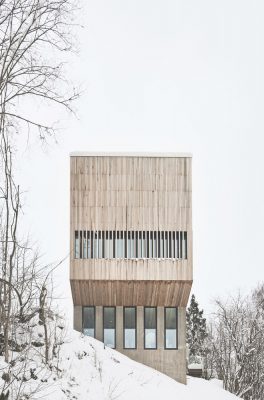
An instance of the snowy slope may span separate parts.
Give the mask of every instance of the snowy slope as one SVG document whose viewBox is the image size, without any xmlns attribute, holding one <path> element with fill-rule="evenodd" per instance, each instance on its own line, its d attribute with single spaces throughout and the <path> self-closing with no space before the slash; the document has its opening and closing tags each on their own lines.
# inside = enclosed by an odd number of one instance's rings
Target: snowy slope
<svg viewBox="0 0 264 400">
<path fill-rule="evenodd" d="M 108 348 L 104 349 L 103 344 L 92 338 L 84 337 L 76 332 L 71 332 L 60 351 L 59 357 L 54 364 L 58 367 L 57 372 L 41 368 L 35 370 L 37 378 L 29 381 L 31 388 L 39 386 L 33 399 L 46 397 L 51 400 L 64 400 L 68 399 L 87 400 L 158 400 L 162 399 L 199 400 L 234 400 L 238 398 L 219 387 L 219 382 L 208 382 L 204 380 L 195 378 L 189 378 L 187 386 L 178 383 L 166 376 L 152 369 L 135 362 L 115 351 Z M 0 368 L 5 366 L 0 360 Z"/>
</svg>

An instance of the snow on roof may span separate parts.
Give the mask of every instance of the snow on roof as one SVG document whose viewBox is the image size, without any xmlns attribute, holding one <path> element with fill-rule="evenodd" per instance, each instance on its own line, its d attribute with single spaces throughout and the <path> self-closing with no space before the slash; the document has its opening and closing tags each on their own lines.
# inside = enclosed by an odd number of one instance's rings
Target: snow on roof
<svg viewBox="0 0 264 400">
<path fill-rule="evenodd" d="M 165 152 L 160 153 L 152 152 L 89 152 L 75 151 L 70 153 L 70 157 L 140 157 L 161 158 L 192 158 L 192 154 L 191 153 L 187 153 L 175 152 L 177 153 Z"/>
<path fill-rule="evenodd" d="M 197 369 L 197 370 L 202 369 L 203 369 L 203 367 L 201 363 L 191 363 L 193 364 L 189 364 L 188 367 L 189 371 L 191 368 L 192 370 Z"/>
</svg>

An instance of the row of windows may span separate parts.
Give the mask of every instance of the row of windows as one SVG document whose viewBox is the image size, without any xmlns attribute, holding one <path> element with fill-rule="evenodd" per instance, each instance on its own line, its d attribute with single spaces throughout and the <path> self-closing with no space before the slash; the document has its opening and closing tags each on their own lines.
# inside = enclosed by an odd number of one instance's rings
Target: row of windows
<svg viewBox="0 0 264 400">
<path fill-rule="evenodd" d="M 116 258 L 166 258 L 187 259 L 187 231 L 99 231 L 75 231 L 75 258 L 87 259 L 94 258 L 105 258 L 109 259 Z"/>
<path fill-rule="evenodd" d="M 124 349 L 137 349 L 137 307 L 123 307 L 123 345 Z M 144 349 L 157 349 L 157 307 L 144 307 Z M 165 349 L 177 349 L 177 307 L 164 307 L 164 345 Z M 105 345 L 112 348 L 116 348 L 116 311 L 115 307 L 103 307 L 103 341 Z M 83 333 L 88 336 L 95 337 L 95 326 L 96 322 L 95 317 L 95 306 L 83 307 Z"/>
</svg>

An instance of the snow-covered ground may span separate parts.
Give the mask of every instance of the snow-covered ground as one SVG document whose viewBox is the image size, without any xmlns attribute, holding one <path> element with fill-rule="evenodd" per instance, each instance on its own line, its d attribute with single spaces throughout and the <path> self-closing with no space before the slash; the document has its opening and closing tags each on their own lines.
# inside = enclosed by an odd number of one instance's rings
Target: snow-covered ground
<svg viewBox="0 0 264 400">
<path fill-rule="evenodd" d="M 64 400 L 68 399 L 87 400 L 157 400 L 165 399 L 170 400 L 234 400 L 239 398 L 222 389 L 218 381 L 207 381 L 196 378 L 188 378 L 187 387 L 154 370 L 136 362 L 113 350 L 104 347 L 102 343 L 73 331 L 68 336 L 59 353 L 59 357 L 54 364 L 58 367 L 57 372 L 35 366 L 34 373 L 34 379 L 29 380 L 28 384 L 32 387 L 38 387 L 33 399 L 44 398 L 51 400 Z M 0 357 L 0 368 L 5 366 Z"/>
</svg>

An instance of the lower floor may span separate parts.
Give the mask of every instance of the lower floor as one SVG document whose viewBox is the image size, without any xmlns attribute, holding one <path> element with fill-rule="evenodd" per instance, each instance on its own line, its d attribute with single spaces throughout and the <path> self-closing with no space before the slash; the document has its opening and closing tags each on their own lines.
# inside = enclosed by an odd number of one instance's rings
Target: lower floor
<svg viewBox="0 0 264 400">
<path fill-rule="evenodd" d="M 156 369 L 176 380 L 182 383 L 186 383 L 186 344 L 185 307 L 150 307 L 134 306 L 126 307 L 118 306 L 114 307 L 92 306 L 74 306 L 74 329 L 96 338 L 101 341 L 107 346 L 113 348 L 134 360 Z"/>
</svg>

